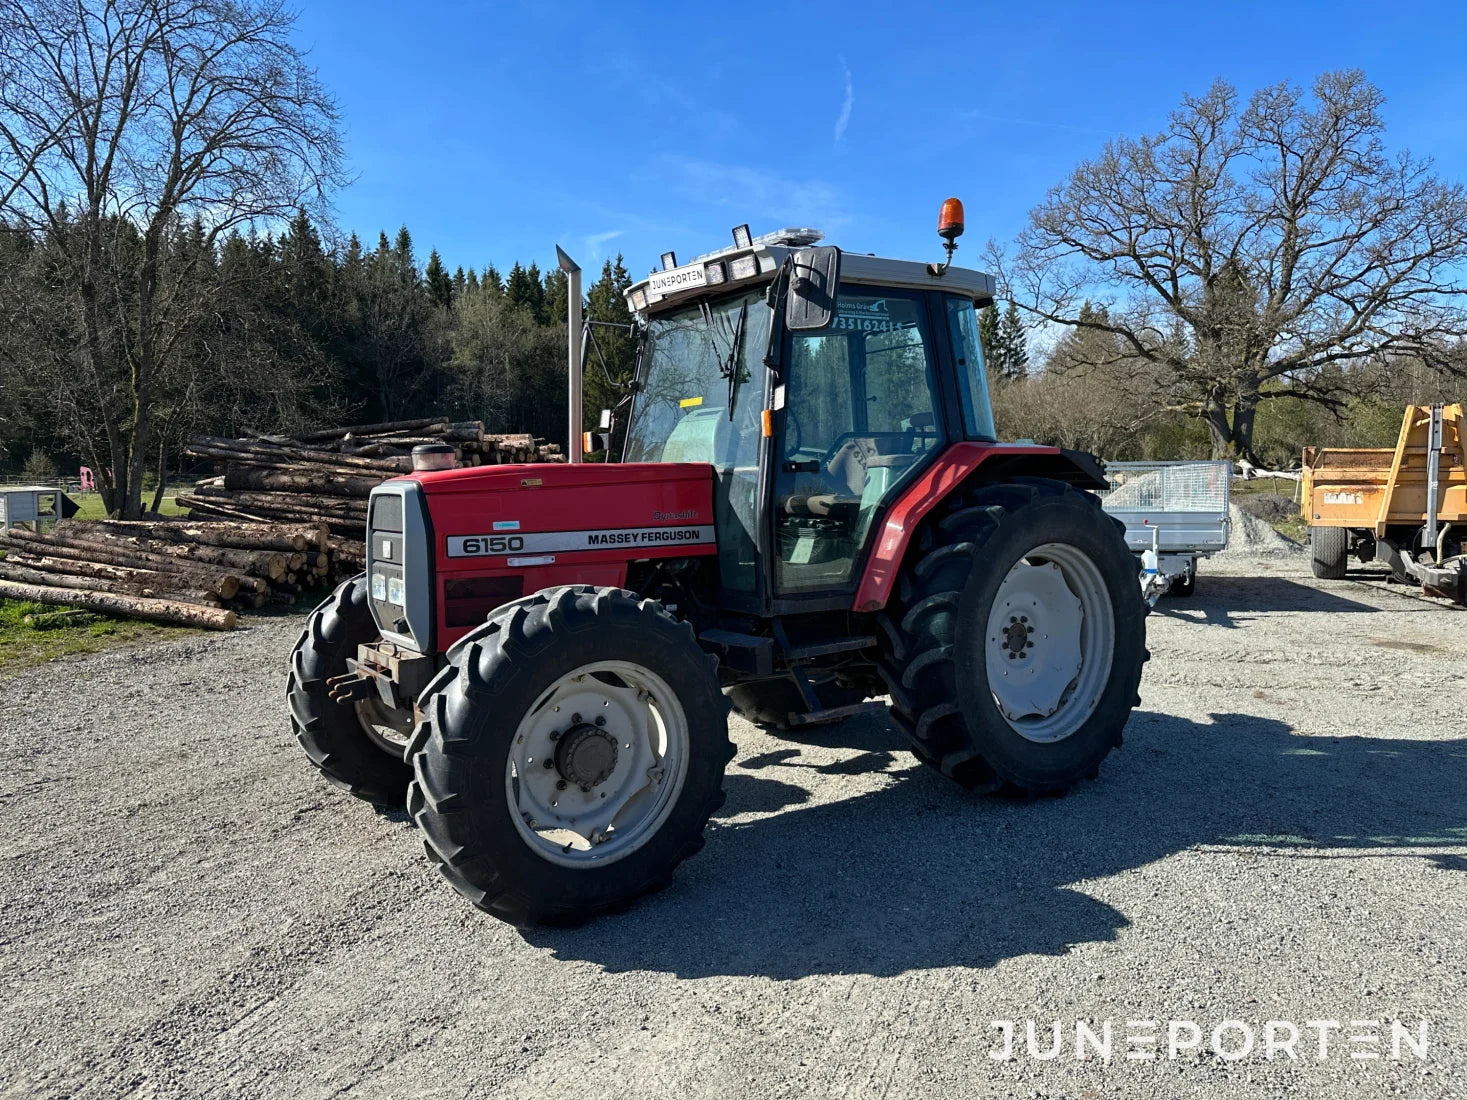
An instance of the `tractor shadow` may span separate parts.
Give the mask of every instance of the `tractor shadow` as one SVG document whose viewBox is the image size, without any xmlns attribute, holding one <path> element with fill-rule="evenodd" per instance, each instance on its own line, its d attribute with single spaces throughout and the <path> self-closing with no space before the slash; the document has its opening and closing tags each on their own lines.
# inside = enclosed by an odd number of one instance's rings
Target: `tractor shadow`
<svg viewBox="0 0 1467 1100">
<path fill-rule="evenodd" d="M 1205 572 L 1199 573 L 1194 596 L 1183 598 L 1164 596 L 1159 600 L 1152 613 L 1163 617 L 1205 625 L 1235 628 L 1249 621 L 1259 612 L 1322 613 L 1379 613 L 1382 609 L 1288 577 L 1271 575 L 1210 575 Z"/>
<path fill-rule="evenodd" d="M 1467 858 L 1428 850 L 1467 844 L 1467 742 L 1296 736 L 1286 723 L 1244 714 L 1214 714 L 1209 723 L 1138 711 L 1128 727 L 1126 747 L 1109 759 L 1099 778 L 1063 798 L 1007 799 L 970 796 L 900 750 L 900 734 L 874 719 L 852 720 L 825 743 L 858 742 L 857 760 L 875 766 L 884 755 L 885 786 L 843 801 L 814 801 L 828 783 L 805 785 L 813 765 L 783 748 L 731 765 L 724 818 L 711 823 L 704 852 L 681 868 L 671 887 L 622 914 L 573 930 L 527 930 L 526 939 L 564 959 L 590 960 L 610 971 L 653 970 L 689 977 L 762 975 L 781 980 L 834 972 L 892 976 L 908 970 L 960 966 L 983 968 L 1025 954 L 1064 955 L 1074 944 L 1112 941 L 1130 922 L 1125 913 L 1084 893 L 1084 882 L 1141 867 L 1191 848 L 1252 849 L 1261 858 L 1293 859 L 1386 856 L 1427 860 L 1444 873 L 1467 871 Z"/>
</svg>

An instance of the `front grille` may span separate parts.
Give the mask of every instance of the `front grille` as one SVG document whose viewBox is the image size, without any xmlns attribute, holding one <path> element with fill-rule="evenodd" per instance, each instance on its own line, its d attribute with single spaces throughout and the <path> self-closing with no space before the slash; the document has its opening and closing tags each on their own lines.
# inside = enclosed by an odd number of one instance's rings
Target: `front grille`
<svg viewBox="0 0 1467 1100">
<path fill-rule="evenodd" d="M 482 622 L 497 608 L 523 595 L 523 578 L 518 576 L 451 578 L 444 581 L 443 589 L 445 622 L 449 626 L 472 626 Z"/>
</svg>

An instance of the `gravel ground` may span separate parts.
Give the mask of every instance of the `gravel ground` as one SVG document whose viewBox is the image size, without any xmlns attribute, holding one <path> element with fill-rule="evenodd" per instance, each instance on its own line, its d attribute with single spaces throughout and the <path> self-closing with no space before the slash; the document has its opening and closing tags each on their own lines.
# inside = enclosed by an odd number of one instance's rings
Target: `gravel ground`
<svg viewBox="0 0 1467 1100">
<path fill-rule="evenodd" d="M 1125 746 L 1094 781 L 1065 798 L 1025 802 L 970 797 L 917 765 L 888 726 L 870 719 L 795 741 L 775 740 L 737 721 L 727 801 L 703 851 L 662 895 L 580 930 L 521 933 L 474 912 L 431 872 L 409 821 L 355 801 L 318 779 L 288 735 L 280 687 L 297 620 L 137 651 L 64 660 L 7 681 L 5 732 L 13 757 L 0 782 L 5 887 L 0 902 L 0 1096 L 725 1097 L 1347 1097 L 1467 1095 L 1467 694 L 1467 617 L 1378 581 L 1315 582 L 1297 550 L 1243 533 L 1244 548 L 1203 565 L 1194 600 L 1164 603 L 1150 621 L 1152 659 Z M 1430 1020 L 1427 1058 L 1352 1060 L 1339 1034 L 1322 1062 L 1308 1030 L 1297 1061 L 1261 1057 L 1263 1021 Z M 1253 1055 L 1231 1063 L 1207 1052 L 1128 1060 L 1130 1020 L 1246 1021 L 1260 1035 Z M 1074 1057 L 1075 1020 L 1116 1028 L 1112 1059 Z M 1028 1056 L 1022 1022 L 1038 1020 L 1041 1054 L 1055 1018 L 1068 1035 L 1056 1060 Z M 994 1060 L 995 1019 L 1020 1022 L 1018 1054 Z"/>
</svg>

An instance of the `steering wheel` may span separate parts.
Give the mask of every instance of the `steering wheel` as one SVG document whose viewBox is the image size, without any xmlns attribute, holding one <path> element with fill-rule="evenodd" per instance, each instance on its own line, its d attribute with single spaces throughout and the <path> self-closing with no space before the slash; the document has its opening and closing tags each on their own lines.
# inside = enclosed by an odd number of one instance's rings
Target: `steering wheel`
<svg viewBox="0 0 1467 1100">
<path fill-rule="evenodd" d="M 868 439 L 901 438 L 910 440 L 913 432 L 865 432 L 851 431 L 842 433 L 837 437 L 827 452 L 822 462 L 822 468 L 826 467 L 844 445 L 855 439 Z"/>
</svg>

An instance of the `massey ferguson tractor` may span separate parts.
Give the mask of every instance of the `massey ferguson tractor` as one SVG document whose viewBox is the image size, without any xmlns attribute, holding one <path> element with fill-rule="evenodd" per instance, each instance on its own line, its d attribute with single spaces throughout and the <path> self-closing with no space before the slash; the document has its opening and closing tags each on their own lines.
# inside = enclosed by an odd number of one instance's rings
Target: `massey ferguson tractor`
<svg viewBox="0 0 1467 1100">
<path fill-rule="evenodd" d="M 453 455 L 425 451 L 415 473 L 386 481 L 370 495 L 367 573 L 344 583 L 312 615 L 293 653 L 288 692 L 295 736 L 330 781 L 378 804 L 406 805 L 448 882 L 483 910 L 517 925 L 578 922 L 660 888 L 703 843 L 705 824 L 722 803 L 731 708 L 755 723 L 789 730 L 887 709 L 918 759 L 972 791 L 1061 792 L 1096 773 L 1139 701 L 1146 609 L 1123 533 L 1089 490 L 1107 485 L 1094 457 L 1044 446 L 996 443 L 975 312 L 995 293 L 991 276 L 951 266 L 963 208 L 950 198 L 941 209 L 946 262 L 926 264 L 841 252 L 807 229 L 754 237 L 741 225 L 731 246 L 679 265 L 672 253 L 627 295 L 636 319 L 638 366 L 623 423 L 602 422 L 624 437 L 622 461 L 584 463 L 574 435 L 570 463 L 452 469 Z M 572 274 L 571 416 L 579 432 L 579 284 Z"/>
</svg>

